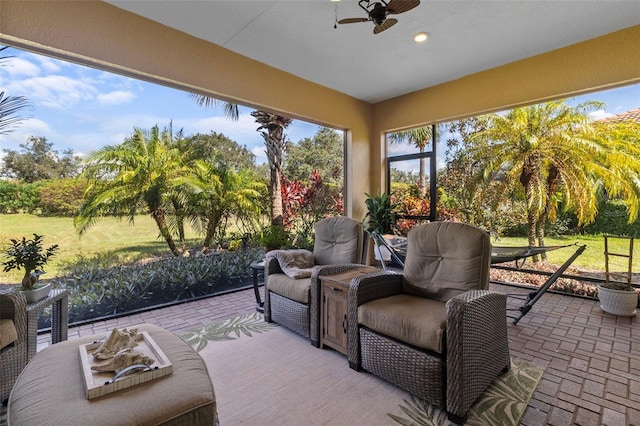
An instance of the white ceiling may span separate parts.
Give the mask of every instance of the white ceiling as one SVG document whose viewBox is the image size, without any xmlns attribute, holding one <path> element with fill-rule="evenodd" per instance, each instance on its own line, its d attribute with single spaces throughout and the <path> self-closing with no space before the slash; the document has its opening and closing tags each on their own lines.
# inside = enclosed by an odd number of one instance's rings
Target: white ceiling
<svg viewBox="0 0 640 426">
<path fill-rule="evenodd" d="M 231 0 L 108 0 L 114 5 L 282 70 L 371 103 L 391 98 L 618 30 L 640 24 L 640 1 L 603 0 L 521 1 L 497 0 L 422 0 L 419 7 L 395 16 L 399 23 L 378 35 L 373 34 L 374 23 L 368 22 L 334 26 L 336 19 L 336 4 L 338 19 L 366 16 L 355 0 L 343 0 L 337 3 L 326 0 Z M 431 38 L 420 46 L 412 41 L 413 35 L 422 31 L 428 32 Z"/>
</svg>

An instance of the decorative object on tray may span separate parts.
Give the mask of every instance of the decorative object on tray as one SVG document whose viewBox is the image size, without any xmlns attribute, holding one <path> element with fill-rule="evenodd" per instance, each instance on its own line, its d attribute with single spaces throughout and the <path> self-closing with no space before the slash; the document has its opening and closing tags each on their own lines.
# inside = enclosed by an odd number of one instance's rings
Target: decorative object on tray
<svg viewBox="0 0 640 426">
<path fill-rule="evenodd" d="M 138 341 L 141 339 L 141 335 L 138 335 L 138 330 L 134 329 L 128 330 L 125 328 L 121 330 L 114 328 L 109 336 L 98 348 L 92 355 L 96 360 L 105 360 L 113 358 L 118 353 L 124 350 L 131 349 L 138 345 Z"/>
<path fill-rule="evenodd" d="M 146 332 L 138 332 L 138 328 L 120 329 L 114 328 L 104 342 L 95 342 L 79 346 L 83 375 L 87 398 L 92 399 L 162 377 L 172 373 L 172 364 L 161 349 Z"/>
</svg>

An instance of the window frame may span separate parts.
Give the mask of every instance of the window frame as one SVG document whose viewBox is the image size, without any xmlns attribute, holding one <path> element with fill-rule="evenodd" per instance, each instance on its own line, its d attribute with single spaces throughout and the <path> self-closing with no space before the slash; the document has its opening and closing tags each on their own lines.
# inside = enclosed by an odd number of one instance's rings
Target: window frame
<svg viewBox="0 0 640 426">
<path fill-rule="evenodd" d="M 386 192 L 391 195 L 391 168 L 393 163 L 404 161 L 418 160 L 424 158 L 429 159 L 429 183 L 430 211 L 429 216 L 421 215 L 402 215 L 401 217 L 405 219 L 436 221 L 437 215 L 436 207 L 437 203 L 437 177 L 436 179 L 437 165 L 436 145 L 437 137 L 437 125 L 431 124 L 432 132 L 431 150 L 420 153 L 398 155 L 396 156 L 386 156 Z M 388 132 L 385 136 L 385 140 L 388 148 Z"/>
</svg>

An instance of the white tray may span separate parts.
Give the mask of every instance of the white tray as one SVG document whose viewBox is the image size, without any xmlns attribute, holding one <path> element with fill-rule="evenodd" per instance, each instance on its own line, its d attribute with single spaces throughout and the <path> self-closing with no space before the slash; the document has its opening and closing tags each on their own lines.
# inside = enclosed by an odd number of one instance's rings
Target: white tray
<svg viewBox="0 0 640 426">
<path fill-rule="evenodd" d="M 149 335 L 148 333 L 143 331 L 138 334 L 139 339 L 138 344 L 135 348 L 136 351 L 153 358 L 156 361 L 151 365 L 151 369 L 125 375 L 111 383 L 107 383 L 114 378 L 115 372 L 103 372 L 91 370 L 92 366 L 102 361 L 96 362 L 91 354 L 100 346 L 102 342 L 90 343 L 79 346 L 84 381 L 87 399 L 92 399 L 147 382 L 167 375 L 172 374 L 172 364 L 161 349 Z"/>
</svg>

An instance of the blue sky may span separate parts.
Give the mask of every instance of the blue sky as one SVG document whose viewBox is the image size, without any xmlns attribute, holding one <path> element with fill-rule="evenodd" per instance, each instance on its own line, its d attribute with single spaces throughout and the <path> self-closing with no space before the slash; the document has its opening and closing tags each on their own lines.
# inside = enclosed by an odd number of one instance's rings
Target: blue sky
<svg viewBox="0 0 640 426">
<path fill-rule="evenodd" d="M 173 89 L 11 48 L 4 51 L 3 56 L 13 56 L 0 69 L 0 90 L 12 96 L 26 96 L 33 106 L 33 110 L 25 115 L 32 117 L 23 122 L 7 135 L 0 135 L 0 149 L 16 150 L 31 136 L 44 136 L 59 153 L 70 147 L 77 154 L 82 155 L 106 145 L 119 144 L 133 132 L 134 127 L 148 129 L 156 125 L 163 127 L 173 121 L 174 132 L 182 128 L 186 135 L 215 131 L 224 134 L 242 145 L 246 145 L 256 156 L 258 163 L 266 161 L 263 138 L 256 130 L 258 126 L 250 115 L 251 109 L 242 107 L 240 118 L 237 122 L 225 118 L 222 107 L 208 108 L 198 106 L 187 93 Z M 316 124 L 295 120 L 286 132 L 288 139 L 297 142 L 306 137 L 311 137 L 319 130 Z"/>
<path fill-rule="evenodd" d="M 198 107 L 187 93 L 169 88 L 11 48 L 2 53 L 13 57 L 0 67 L 0 90 L 14 96 L 25 95 L 34 106 L 29 119 L 22 123 L 9 135 L 0 135 L 0 149 L 16 150 L 31 136 L 44 136 L 59 153 L 70 147 L 77 154 L 82 155 L 106 145 L 118 144 L 133 132 L 134 127 L 147 129 L 157 124 L 161 127 L 168 125 L 172 119 L 174 130 L 184 129 L 185 134 L 219 132 L 248 147 L 256 156 L 259 163 L 266 161 L 262 136 L 256 131 L 257 125 L 250 115 L 251 109 L 241 108 L 241 120 L 234 122 L 225 118 L 221 107 L 211 108 Z M 572 105 L 589 99 L 606 102 L 606 108 L 594 114 L 595 117 L 604 117 L 640 108 L 640 84 L 572 98 L 568 100 Z M 313 137 L 319 126 L 295 119 L 287 132 L 288 139 L 296 142 L 306 137 Z"/>
</svg>

